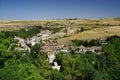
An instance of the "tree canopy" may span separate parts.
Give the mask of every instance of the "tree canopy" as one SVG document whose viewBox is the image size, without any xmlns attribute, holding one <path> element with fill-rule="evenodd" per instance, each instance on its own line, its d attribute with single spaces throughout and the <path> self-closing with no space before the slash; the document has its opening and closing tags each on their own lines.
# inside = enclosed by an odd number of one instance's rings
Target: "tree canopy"
<svg viewBox="0 0 120 80">
<path fill-rule="evenodd" d="M 49 64 L 47 59 L 47 55 L 43 54 L 41 54 L 41 44 L 37 44 L 33 46 L 30 46 L 31 50 L 30 54 L 26 51 L 8 50 L 9 46 L 13 43 L 17 43 L 17 41 L 14 41 L 14 36 L 16 35 L 21 37 L 24 38 L 30 37 L 38 33 L 40 31 L 36 29 L 35 29 L 28 31 L 22 29 L 18 31 L 1 31 L 0 34 L 0 80 L 120 80 L 120 37 L 118 36 L 113 36 L 109 37 L 104 41 L 108 44 L 104 44 L 102 45 L 99 40 L 92 40 L 88 42 L 89 41 L 74 40 L 73 43 L 76 46 L 82 45 L 89 46 L 102 46 L 101 54 L 99 55 L 92 52 L 86 52 L 85 54 L 81 53 L 76 53 L 73 51 L 66 53 L 60 53 L 56 54 L 56 58 L 55 61 L 61 66 L 60 71 L 59 71 L 52 69 L 51 64 Z"/>
</svg>

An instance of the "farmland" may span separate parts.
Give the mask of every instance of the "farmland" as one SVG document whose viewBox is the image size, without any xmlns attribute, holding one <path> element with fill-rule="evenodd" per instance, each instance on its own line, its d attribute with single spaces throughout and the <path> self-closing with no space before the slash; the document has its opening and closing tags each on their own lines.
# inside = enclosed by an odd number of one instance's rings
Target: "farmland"
<svg viewBox="0 0 120 80">
<path fill-rule="evenodd" d="M 0 24 L 0 30 L 12 31 L 21 29 L 22 28 L 32 27 L 37 26 L 41 26 L 45 29 L 57 30 L 59 32 L 53 31 L 53 33 L 55 32 L 60 35 L 59 36 L 57 35 L 51 35 L 52 38 L 56 38 L 59 43 L 68 43 L 72 40 L 76 39 L 83 40 L 100 39 L 104 39 L 109 36 L 116 35 L 120 35 L 120 18 L 106 18 L 102 19 L 76 19 L 71 20 L 67 19 L 66 21 L 66 19 L 50 20 L 25 20 L 27 21 L 23 20 L 13 20 L 15 21 L 8 20 L 2 21 L 1 19 Z M 61 34 L 59 33 L 64 33 L 64 29 L 66 25 L 68 26 L 69 30 L 69 35 L 67 36 L 64 34 L 61 38 Z M 85 28 L 83 32 L 79 32 L 81 27 Z"/>
</svg>

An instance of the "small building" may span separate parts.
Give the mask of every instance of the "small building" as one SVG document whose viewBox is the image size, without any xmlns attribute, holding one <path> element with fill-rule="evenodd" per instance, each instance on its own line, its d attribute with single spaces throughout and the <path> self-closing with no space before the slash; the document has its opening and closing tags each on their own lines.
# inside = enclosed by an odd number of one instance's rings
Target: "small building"
<svg viewBox="0 0 120 80">
<path fill-rule="evenodd" d="M 60 67 L 62 66 L 59 66 L 57 62 L 54 62 L 52 68 L 57 70 L 60 71 Z"/>
<path fill-rule="evenodd" d="M 45 45 L 41 47 L 41 49 L 42 47 L 41 52 L 45 53 L 50 54 L 61 52 L 61 46 L 57 45 Z"/>
<path fill-rule="evenodd" d="M 41 37 L 34 36 L 31 38 L 27 38 L 26 42 L 27 44 L 31 44 L 33 47 L 37 42 L 39 45 L 40 40 L 41 42 Z"/>
<path fill-rule="evenodd" d="M 61 50 L 61 52 L 68 52 L 68 48 L 66 47 L 62 47 Z"/>
<path fill-rule="evenodd" d="M 50 55 L 54 54 L 53 47 L 49 45 L 45 45 L 41 47 L 41 52 L 44 54 Z"/>
<path fill-rule="evenodd" d="M 85 47 L 82 45 L 78 47 L 78 52 L 82 52 L 85 53 L 87 51 L 98 52 L 102 49 L 101 48 L 100 46 L 97 46 Z"/>
<path fill-rule="evenodd" d="M 40 33 L 36 36 L 41 37 L 42 40 L 49 39 L 47 38 L 51 35 L 51 31 L 47 30 L 43 31 L 40 32 L 42 33 Z"/>
<path fill-rule="evenodd" d="M 79 49 L 78 52 L 83 52 L 84 53 L 88 50 L 82 45 L 77 48 Z"/>
<path fill-rule="evenodd" d="M 30 52 L 30 48 L 26 45 L 26 41 L 23 39 L 19 37 L 14 36 L 16 37 L 13 39 L 17 39 L 18 40 L 18 44 L 21 46 L 15 48 L 15 50 L 24 50 Z"/>
<path fill-rule="evenodd" d="M 49 63 L 53 63 L 54 59 L 55 59 L 55 55 L 53 53 L 52 55 L 48 55 L 48 59 Z"/>
</svg>

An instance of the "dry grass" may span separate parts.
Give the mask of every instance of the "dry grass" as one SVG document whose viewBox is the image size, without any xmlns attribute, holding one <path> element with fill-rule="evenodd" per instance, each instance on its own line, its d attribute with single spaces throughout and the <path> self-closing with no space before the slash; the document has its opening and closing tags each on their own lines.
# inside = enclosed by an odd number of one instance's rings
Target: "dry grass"
<svg viewBox="0 0 120 80">
<path fill-rule="evenodd" d="M 58 27 L 60 25 L 65 25 L 66 24 L 66 20 L 25 20 L 27 21 L 23 20 L 25 21 L 21 20 L 13 20 L 15 21 L 11 20 L 3 20 L 5 21 L 1 20 L 0 21 L 0 30 L 5 30 L 3 28 L 7 27 L 7 30 L 11 29 L 10 28 L 14 30 L 25 27 L 26 26 L 31 26 L 36 25 L 40 26 L 38 25 L 43 25 L 49 22 L 50 23 L 54 25 L 55 24 L 59 24 L 59 25 L 55 27 Z M 120 25 L 120 19 L 119 18 L 117 19 L 112 18 L 114 19 L 93 19 L 89 20 L 91 19 L 87 20 L 86 19 L 76 20 L 72 20 L 69 22 L 74 23 L 70 26 L 76 27 L 83 26 L 81 25 L 87 26 L 88 24 L 88 26 L 92 25 L 90 26 L 98 24 L 101 25 L 105 24 L 108 25 L 106 24 L 115 25 Z M 49 26 L 52 27 L 54 26 Z"/>
<path fill-rule="evenodd" d="M 60 39 L 58 39 L 58 42 L 61 43 L 68 43 L 72 40 L 77 39 L 81 40 L 85 40 L 98 39 L 104 39 L 109 36 L 116 35 L 120 35 L 120 26 L 116 26 L 112 27 L 104 27 L 96 28 L 91 30 L 85 31 L 81 33 L 74 35 L 72 35 L 72 36 Z"/>
<path fill-rule="evenodd" d="M 70 20 L 70 26 L 68 26 L 72 29 L 80 29 L 81 26 L 85 28 L 83 29 L 88 29 L 88 30 L 78 34 L 75 34 L 71 36 L 64 38 L 62 38 L 58 39 L 58 42 L 61 43 L 68 43 L 72 40 L 76 39 L 83 40 L 98 39 L 103 39 L 107 37 L 107 36 L 116 35 L 120 35 L 120 18 L 113 18 L 109 19 L 92 19 L 86 20 L 88 19 L 74 20 Z M 11 21 L 2 21 L 1 19 L 0 24 L 0 30 L 17 30 L 21 28 L 25 28 L 27 26 L 41 26 L 45 27 L 47 23 L 49 23 L 52 25 L 48 27 L 64 27 L 66 23 L 66 20 L 37 20 L 21 21 L 23 20 L 19 21 L 21 20 Z M 59 37 L 61 36 L 56 36 Z M 109 25 L 111 26 L 108 26 Z"/>
</svg>

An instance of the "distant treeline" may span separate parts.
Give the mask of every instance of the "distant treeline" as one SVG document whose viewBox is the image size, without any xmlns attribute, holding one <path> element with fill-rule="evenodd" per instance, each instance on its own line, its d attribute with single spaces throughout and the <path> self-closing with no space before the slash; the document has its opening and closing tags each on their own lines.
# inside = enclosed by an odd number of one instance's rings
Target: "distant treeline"
<svg viewBox="0 0 120 80">
<path fill-rule="evenodd" d="M 74 39 L 76 40 L 72 40 L 73 45 L 78 46 L 82 45 L 87 47 L 88 46 L 101 46 L 102 45 L 102 41 L 100 40 L 93 40 L 95 39 L 88 41 L 89 40 L 82 41 L 84 40 L 80 40 Z"/>
</svg>

